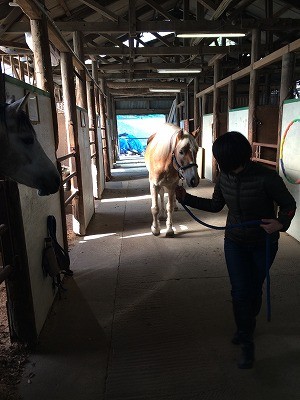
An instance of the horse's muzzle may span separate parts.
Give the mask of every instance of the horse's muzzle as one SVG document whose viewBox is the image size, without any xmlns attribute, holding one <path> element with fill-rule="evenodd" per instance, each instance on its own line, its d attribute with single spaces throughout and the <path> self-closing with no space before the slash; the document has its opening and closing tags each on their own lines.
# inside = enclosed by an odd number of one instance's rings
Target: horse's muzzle
<svg viewBox="0 0 300 400">
<path fill-rule="evenodd" d="M 54 180 L 52 180 L 50 185 L 43 185 L 43 186 L 38 188 L 38 195 L 41 196 L 45 196 L 50 195 L 55 193 L 59 190 L 61 183 L 61 181 L 60 176 L 56 176 Z"/>
</svg>

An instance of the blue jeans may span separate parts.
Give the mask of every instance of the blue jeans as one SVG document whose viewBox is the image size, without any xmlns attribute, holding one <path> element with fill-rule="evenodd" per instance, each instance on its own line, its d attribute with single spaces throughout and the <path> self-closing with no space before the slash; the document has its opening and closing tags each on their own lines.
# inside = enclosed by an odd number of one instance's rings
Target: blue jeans
<svg viewBox="0 0 300 400">
<path fill-rule="evenodd" d="M 257 246 L 237 243 L 225 237 L 224 246 L 225 257 L 231 285 L 231 293 L 235 320 L 239 334 L 244 341 L 251 341 L 256 322 L 256 317 L 261 309 L 262 297 L 262 289 L 264 281 L 266 277 L 266 255 L 265 244 Z M 278 242 L 271 243 L 270 265 L 273 263 L 278 249 Z"/>
</svg>

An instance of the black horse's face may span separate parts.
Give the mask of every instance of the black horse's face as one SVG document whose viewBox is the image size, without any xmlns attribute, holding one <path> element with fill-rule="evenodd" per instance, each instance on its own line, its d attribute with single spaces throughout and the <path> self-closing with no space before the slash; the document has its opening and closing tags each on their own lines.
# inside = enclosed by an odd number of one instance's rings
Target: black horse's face
<svg viewBox="0 0 300 400">
<path fill-rule="evenodd" d="M 22 109 L 27 102 L 28 96 L 10 104 L 6 105 L 5 110 L 5 119 L 1 124 L 0 140 L 1 144 L 1 148 L 0 153 L 1 157 L 0 166 L 0 172 L 4 175 L 24 185 L 38 189 L 40 195 L 46 195 L 54 193 L 58 191 L 60 184 L 60 176 L 57 169 L 45 153 L 37 139 L 36 134 L 27 114 Z"/>
</svg>

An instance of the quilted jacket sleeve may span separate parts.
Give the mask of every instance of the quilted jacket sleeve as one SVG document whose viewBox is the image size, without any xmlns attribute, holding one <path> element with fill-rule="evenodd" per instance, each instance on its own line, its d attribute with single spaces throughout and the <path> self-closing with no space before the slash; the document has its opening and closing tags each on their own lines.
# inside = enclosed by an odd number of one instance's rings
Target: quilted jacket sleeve
<svg viewBox="0 0 300 400">
<path fill-rule="evenodd" d="M 296 208 L 296 204 L 295 200 L 288 190 L 281 177 L 275 171 L 272 177 L 265 180 L 265 189 L 269 197 L 273 199 L 278 206 L 278 211 L 277 220 L 283 225 L 282 232 L 286 231 L 288 229 L 295 214 Z"/>
<path fill-rule="evenodd" d="M 210 199 L 194 196 L 190 194 L 186 193 L 185 199 L 184 200 L 184 204 L 192 207 L 197 209 L 209 212 L 218 212 L 222 210 L 225 205 L 225 201 L 223 197 L 222 193 L 220 189 L 219 180 L 218 180 L 215 186 L 212 198 Z"/>
</svg>

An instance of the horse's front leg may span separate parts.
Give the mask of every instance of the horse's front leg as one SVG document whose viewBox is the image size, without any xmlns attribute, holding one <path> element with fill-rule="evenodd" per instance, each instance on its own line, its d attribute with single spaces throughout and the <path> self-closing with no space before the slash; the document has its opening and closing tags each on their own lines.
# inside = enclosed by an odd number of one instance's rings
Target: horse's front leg
<svg viewBox="0 0 300 400">
<path fill-rule="evenodd" d="M 151 230 L 153 234 L 153 235 L 158 236 L 160 233 L 160 227 L 158 218 L 159 210 L 158 199 L 159 187 L 152 183 L 150 183 L 150 191 L 152 200 L 151 211 L 153 219 L 153 221 L 151 226 Z"/>
<path fill-rule="evenodd" d="M 168 189 L 168 200 L 166 208 L 167 212 L 167 217 L 166 226 L 167 230 L 166 233 L 166 237 L 173 237 L 174 235 L 173 225 L 172 216 L 174 210 L 175 198 L 175 189 L 171 188 L 172 189 Z"/>
<path fill-rule="evenodd" d="M 158 215 L 159 221 L 166 221 L 167 217 L 166 216 L 166 211 L 164 195 L 164 187 L 162 186 L 159 191 L 160 204 L 159 217 Z"/>
</svg>

